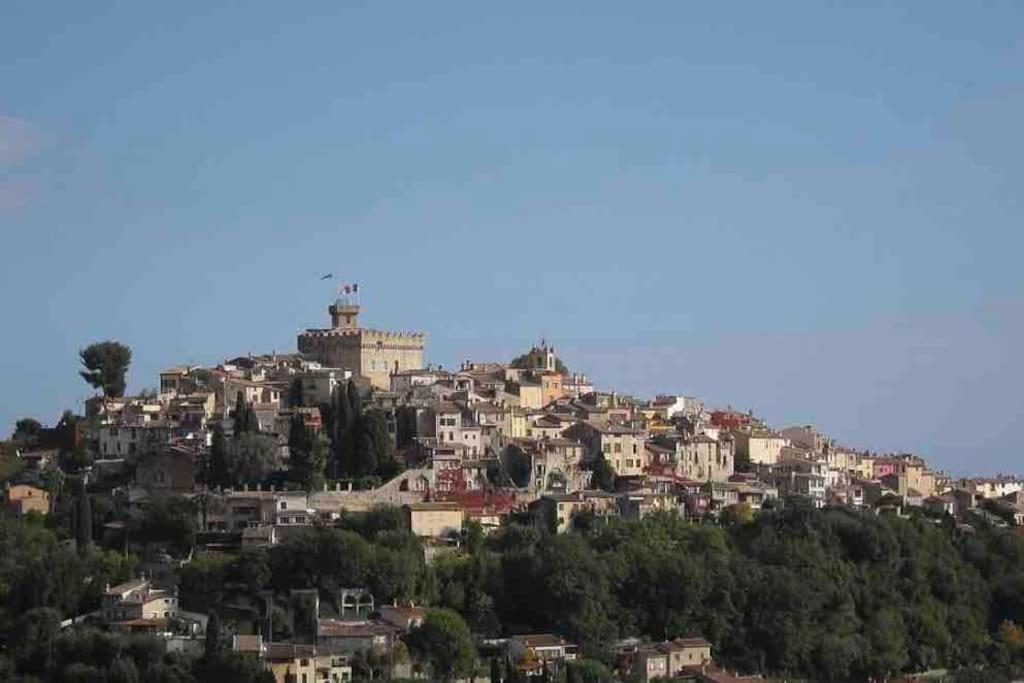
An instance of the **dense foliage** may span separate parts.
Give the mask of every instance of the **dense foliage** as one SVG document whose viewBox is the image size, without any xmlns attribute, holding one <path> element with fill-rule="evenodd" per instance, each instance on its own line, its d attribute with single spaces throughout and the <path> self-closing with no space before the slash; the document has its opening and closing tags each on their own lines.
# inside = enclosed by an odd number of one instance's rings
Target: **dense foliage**
<svg viewBox="0 0 1024 683">
<path fill-rule="evenodd" d="M 528 370 L 541 369 L 545 367 L 546 361 L 546 355 L 544 350 L 534 346 L 530 351 L 515 358 L 509 363 L 512 368 Z M 557 356 L 555 360 L 556 371 L 563 375 L 568 375 L 570 370 Z"/>
<path fill-rule="evenodd" d="M 986 666 L 986 680 L 999 680 L 998 673 L 1021 663 L 1024 638 L 1024 538 L 998 528 L 968 534 L 926 517 L 909 519 L 837 510 L 819 511 L 792 507 L 762 514 L 754 521 L 735 520 L 730 527 L 694 526 L 668 514 L 600 527 L 586 534 L 554 536 L 530 527 L 509 526 L 481 554 L 442 562 L 436 568 L 440 603 L 460 611 L 477 630 L 556 630 L 579 642 L 587 654 L 607 661 L 610 644 L 618 637 L 638 635 L 660 639 L 700 632 L 714 642 L 716 657 L 733 668 L 826 681 L 850 681 L 939 668 L 964 669 Z"/>
<path fill-rule="evenodd" d="M 132 358 L 132 353 L 129 347 L 114 341 L 105 341 L 92 344 L 79 352 L 81 362 L 85 369 L 79 372 L 81 376 L 90 386 L 102 390 L 105 397 L 123 397 L 126 386 L 126 374 Z"/>
<path fill-rule="evenodd" d="M 1024 538 L 1005 528 L 964 529 L 947 520 L 804 508 L 791 504 L 776 510 L 732 515 L 723 525 L 694 525 L 668 513 L 633 522 L 592 523 L 582 532 L 556 535 L 524 518 L 485 538 L 479 526 L 467 525 L 461 549 L 427 565 L 420 540 L 409 532 L 400 509 L 386 507 L 341 517 L 334 526 L 305 528 L 270 548 L 246 548 L 236 553 L 197 554 L 180 570 L 182 606 L 250 629 L 270 627 L 277 639 L 312 635 L 311 595 L 319 597 L 323 615 L 338 611 L 344 589 L 365 586 L 380 604 L 411 601 L 432 606 L 426 626 L 409 638 L 409 652 L 438 680 L 491 664 L 472 660 L 469 633 L 485 637 L 550 630 L 579 643 L 586 659 L 558 674 L 576 681 L 608 681 L 615 666 L 611 645 L 621 637 L 638 636 L 657 640 L 698 633 L 712 641 L 716 658 L 732 669 L 820 681 L 858 681 L 941 668 L 957 671 L 960 680 L 1006 681 L 1024 662 Z M 102 587 L 135 573 L 134 560 L 95 544 L 78 553 L 37 517 L 24 520 L 0 520 L 0 632 L 8 680 L 24 674 L 67 680 L 206 680 L 208 675 L 258 681 L 259 671 L 213 644 L 196 663 L 136 652 L 130 642 L 90 632 L 59 632 L 56 622 L 97 608 Z M 194 542 L 195 522 L 202 500 L 155 505 L 131 533 L 183 550 Z M 359 659 L 359 678 L 379 675 L 385 663 Z"/>
</svg>

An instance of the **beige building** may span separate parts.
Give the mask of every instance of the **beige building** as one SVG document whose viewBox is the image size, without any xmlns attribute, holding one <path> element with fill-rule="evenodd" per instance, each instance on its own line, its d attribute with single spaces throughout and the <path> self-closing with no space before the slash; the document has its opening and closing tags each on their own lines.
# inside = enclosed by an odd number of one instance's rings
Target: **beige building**
<svg viewBox="0 0 1024 683">
<path fill-rule="evenodd" d="M 749 431 L 738 430 L 733 433 L 736 456 L 745 455 L 751 464 L 774 464 L 778 462 L 783 448 L 788 445 L 787 439 L 777 432 L 766 430 L 756 429 Z"/>
<path fill-rule="evenodd" d="M 408 525 L 411 532 L 418 536 L 439 538 L 459 533 L 463 527 L 464 511 L 460 504 L 452 502 L 424 502 L 407 504 L 404 508 Z"/>
<path fill-rule="evenodd" d="M 50 497 L 47 491 L 34 485 L 18 484 L 9 487 L 7 491 L 7 509 L 10 514 L 17 516 L 22 516 L 33 511 L 44 515 L 50 512 Z"/>
<path fill-rule="evenodd" d="M 332 325 L 330 329 L 310 329 L 298 335 L 298 348 L 301 353 L 311 357 L 328 367 L 349 371 L 354 375 L 368 378 L 375 388 L 389 390 L 391 383 L 390 375 L 423 368 L 426 334 L 420 333 L 383 331 L 359 327 L 358 320 L 360 307 L 346 299 L 340 299 L 329 307 Z"/>
<path fill-rule="evenodd" d="M 107 623 L 116 622 L 167 619 L 176 615 L 178 611 L 178 600 L 175 595 L 167 591 L 153 589 L 151 583 L 145 579 L 139 579 L 106 588 L 102 600 L 101 615 Z"/>
<path fill-rule="evenodd" d="M 682 445 L 677 468 L 679 475 L 690 480 L 701 482 L 725 482 L 734 472 L 734 458 L 732 441 L 725 438 L 715 439 L 705 434 L 699 434 L 685 441 Z"/>
<path fill-rule="evenodd" d="M 587 449 L 587 460 L 595 459 L 598 452 L 603 453 L 605 458 L 617 476 L 638 476 L 643 474 L 648 464 L 649 455 L 645 446 L 645 435 L 642 431 L 611 423 L 581 422 L 566 430 L 566 436 L 581 441 Z"/>
</svg>

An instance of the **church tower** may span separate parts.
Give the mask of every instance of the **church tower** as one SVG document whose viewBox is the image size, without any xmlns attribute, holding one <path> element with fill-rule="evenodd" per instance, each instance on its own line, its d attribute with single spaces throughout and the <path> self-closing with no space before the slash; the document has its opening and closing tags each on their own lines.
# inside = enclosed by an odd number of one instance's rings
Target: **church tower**
<svg viewBox="0 0 1024 683">
<path fill-rule="evenodd" d="M 542 350 L 544 353 L 544 370 L 548 372 L 557 372 L 557 365 L 555 351 L 554 347 L 548 344 L 546 340 L 542 342 Z"/>
</svg>

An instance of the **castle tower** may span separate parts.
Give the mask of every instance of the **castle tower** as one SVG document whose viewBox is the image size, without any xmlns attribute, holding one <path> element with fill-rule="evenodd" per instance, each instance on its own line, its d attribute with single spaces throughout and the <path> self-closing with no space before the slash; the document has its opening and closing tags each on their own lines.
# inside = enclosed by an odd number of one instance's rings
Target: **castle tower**
<svg viewBox="0 0 1024 683">
<path fill-rule="evenodd" d="M 298 335 L 298 349 L 301 354 L 330 368 L 337 368 L 368 379 L 375 388 L 386 390 L 390 388 L 390 378 L 392 374 L 424 368 L 423 364 L 426 334 L 414 332 L 397 332 L 364 328 L 359 325 L 360 306 L 347 297 L 343 297 L 328 306 L 332 327 L 325 329 L 308 329 Z"/>
<path fill-rule="evenodd" d="M 329 306 L 329 311 L 333 329 L 340 330 L 354 330 L 358 329 L 358 316 L 360 309 L 358 305 L 349 303 L 340 299 Z"/>
</svg>

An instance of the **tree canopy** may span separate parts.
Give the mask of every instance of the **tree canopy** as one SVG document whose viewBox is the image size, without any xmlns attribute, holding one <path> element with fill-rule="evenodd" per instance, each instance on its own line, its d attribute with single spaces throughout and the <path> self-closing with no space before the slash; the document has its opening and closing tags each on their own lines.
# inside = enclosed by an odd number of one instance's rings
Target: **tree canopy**
<svg viewBox="0 0 1024 683">
<path fill-rule="evenodd" d="M 546 355 L 543 349 L 536 347 L 532 347 L 528 352 L 513 359 L 509 364 L 513 368 L 527 370 L 544 368 L 546 363 Z M 569 368 L 563 363 L 561 359 L 556 357 L 555 362 L 557 372 L 563 375 L 570 374 Z"/>
<path fill-rule="evenodd" d="M 92 344 L 79 352 L 81 362 L 85 369 L 79 373 L 84 380 L 93 387 L 101 390 L 106 397 L 119 397 L 124 395 L 126 384 L 126 374 L 132 358 L 131 349 L 126 345 L 113 341 L 104 341 Z"/>
</svg>

